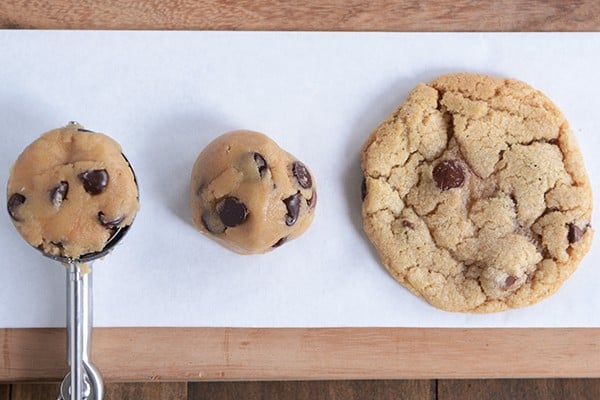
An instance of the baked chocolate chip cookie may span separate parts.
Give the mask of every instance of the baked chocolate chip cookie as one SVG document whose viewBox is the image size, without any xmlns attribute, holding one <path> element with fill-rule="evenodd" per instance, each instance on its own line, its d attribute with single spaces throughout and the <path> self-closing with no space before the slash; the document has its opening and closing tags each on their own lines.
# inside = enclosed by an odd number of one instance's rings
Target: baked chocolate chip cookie
<svg viewBox="0 0 600 400">
<path fill-rule="evenodd" d="M 65 127 L 47 132 L 27 147 L 18 158 L 11 170 L 7 191 L 7 210 L 14 224 L 26 241 L 46 254 L 75 259 L 87 254 L 102 251 L 117 229 L 131 224 L 138 209 L 138 190 L 134 175 L 117 142 L 104 134 L 91 132 L 75 122 Z"/>
<path fill-rule="evenodd" d="M 591 245 L 593 232 L 590 226 L 592 195 L 582 158 L 568 124 L 561 112 L 547 97 L 523 82 L 474 74 L 450 74 L 417 86 L 402 105 L 370 135 L 362 149 L 364 229 L 391 275 L 407 288 L 440 309 L 465 312 L 493 312 L 530 305 L 554 293 L 573 272 Z"/>
<path fill-rule="evenodd" d="M 225 134 L 212 141 L 199 155 L 193 168 L 190 189 L 190 203 L 193 222 L 200 231 L 233 251 L 243 254 L 263 253 L 269 251 L 302 234 L 312 222 L 317 201 L 316 183 L 307 166 L 279 147 L 273 140 L 258 132 L 242 130 Z"/>
</svg>

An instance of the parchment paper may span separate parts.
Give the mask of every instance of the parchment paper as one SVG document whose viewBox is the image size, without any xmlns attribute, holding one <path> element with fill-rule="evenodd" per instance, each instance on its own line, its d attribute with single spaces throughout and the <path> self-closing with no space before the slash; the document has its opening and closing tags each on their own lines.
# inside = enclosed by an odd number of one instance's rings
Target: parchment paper
<svg viewBox="0 0 600 400">
<path fill-rule="evenodd" d="M 392 326 L 413 327 L 600 327 L 600 250 L 597 242 L 576 272 L 554 296 L 532 307 L 490 315 L 473 315 L 438 311 L 407 291 L 387 274 L 362 231 L 360 212 L 360 172 L 357 152 L 371 130 L 402 102 L 412 87 L 443 73 L 469 71 L 518 78 L 543 91 L 563 110 L 578 138 L 597 197 L 600 189 L 598 89 L 600 85 L 600 34 L 456 34 L 330 33 L 0 31 L 0 182 L 7 182 L 9 168 L 23 149 L 43 132 L 75 120 L 92 130 L 104 132 L 118 140 L 135 169 L 140 186 L 142 208 L 127 238 L 110 256 L 94 264 L 95 326 L 225 326 L 258 327 Z M 240 127 L 264 132 L 312 168 L 320 196 L 314 223 L 305 235 L 264 256 L 235 255 L 199 234 L 192 225 L 188 209 L 188 180 L 195 157 L 217 135 Z M 21 239 L 5 211 L 0 214 L 0 327 L 65 326 L 65 272 L 62 266 L 40 255 Z"/>
</svg>

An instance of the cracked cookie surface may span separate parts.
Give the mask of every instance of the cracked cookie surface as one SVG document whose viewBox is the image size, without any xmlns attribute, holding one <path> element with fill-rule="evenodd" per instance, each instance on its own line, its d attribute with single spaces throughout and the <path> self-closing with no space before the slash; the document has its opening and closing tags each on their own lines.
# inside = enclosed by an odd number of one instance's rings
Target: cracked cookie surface
<svg viewBox="0 0 600 400">
<path fill-rule="evenodd" d="M 493 312 L 530 305 L 554 293 L 573 272 L 591 245 L 593 233 L 591 227 L 592 193 L 581 155 L 569 126 L 559 109 L 544 95 L 523 82 L 475 74 L 452 74 L 442 76 L 427 84 L 419 84 L 409 95 L 405 102 L 371 134 L 361 150 L 361 165 L 365 179 L 363 183 L 363 221 L 364 229 L 390 274 L 404 286 L 436 307 L 450 311 L 473 312 Z"/>
</svg>

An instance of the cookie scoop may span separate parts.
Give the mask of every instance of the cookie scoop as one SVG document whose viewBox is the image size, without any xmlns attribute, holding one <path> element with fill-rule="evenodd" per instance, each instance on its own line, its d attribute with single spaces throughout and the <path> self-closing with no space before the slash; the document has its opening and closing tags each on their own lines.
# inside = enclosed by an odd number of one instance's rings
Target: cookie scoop
<svg viewBox="0 0 600 400">
<path fill-rule="evenodd" d="M 261 133 L 245 130 L 239 130 L 222 135 L 215 139 L 200 153 L 193 167 L 190 188 L 190 202 L 193 221 L 198 230 L 228 248 L 240 254 L 266 253 L 299 236 L 308 229 L 313 219 L 317 200 L 316 180 L 306 165 L 278 146 L 273 140 Z"/>
<path fill-rule="evenodd" d="M 84 129 L 81 125 L 73 122 L 66 126 L 46 133 L 27 147 L 19 157 L 11 170 L 7 192 L 7 210 L 14 224 L 27 242 L 47 256 L 67 265 L 67 321 L 69 374 L 63 379 L 59 400 L 102 400 L 104 391 L 102 378 L 98 370 L 91 361 L 92 297 L 92 272 L 88 267 L 91 262 L 106 255 L 127 234 L 138 208 L 138 187 L 134 172 L 117 142 L 107 136 Z"/>
</svg>

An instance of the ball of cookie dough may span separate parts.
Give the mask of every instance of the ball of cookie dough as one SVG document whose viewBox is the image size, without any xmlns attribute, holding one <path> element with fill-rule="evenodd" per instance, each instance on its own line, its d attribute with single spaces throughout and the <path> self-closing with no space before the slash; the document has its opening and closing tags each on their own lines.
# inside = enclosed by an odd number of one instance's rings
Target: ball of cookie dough
<svg viewBox="0 0 600 400">
<path fill-rule="evenodd" d="M 303 234 L 312 222 L 317 201 L 316 183 L 307 166 L 282 149 L 272 140 L 261 133 L 242 130 L 227 133 L 215 139 L 199 155 L 193 168 L 190 190 L 191 212 L 195 226 L 202 232 L 228 248 L 241 254 L 265 253 Z"/>
<path fill-rule="evenodd" d="M 591 246 L 593 231 L 590 226 L 592 194 L 582 157 L 565 117 L 547 97 L 523 82 L 475 74 L 450 74 L 417 86 L 399 108 L 371 134 L 362 149 L 364 229 L 391 275 L 407 288 L 433 305 L 444 310 L 468 312 L 491 312 L 530 305 L 554 293 L 573 272 Z"/>
<path fill-rule="evenodd" d="M 138 209 L 138 190 L 134 175 L 117 142 L 104 134 L 91 132 L 75 122 L 65 127 L 47 132 L 27 147 L 18 158 L 11 170 L 7 191 L 7 210 L 15 226 L 27 242 L 49 255 L 77 259 L 86 254 L 102 251 L 117 229 L 131 224 Z"/>
</svg>

